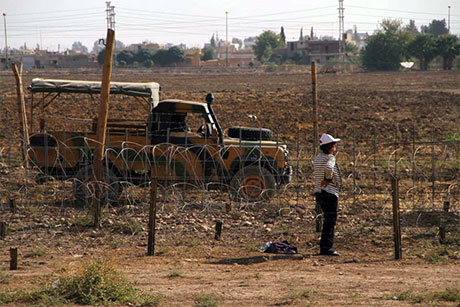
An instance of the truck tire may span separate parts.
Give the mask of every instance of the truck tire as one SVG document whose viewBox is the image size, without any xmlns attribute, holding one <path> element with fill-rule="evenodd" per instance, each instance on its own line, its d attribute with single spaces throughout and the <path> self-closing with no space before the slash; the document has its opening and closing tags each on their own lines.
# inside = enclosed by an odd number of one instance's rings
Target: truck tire
<svg viewBox="0 0 460 307">
<path fill-rule="evenodd" d="M 231 192 L 232 199 L 239 201 L 254 202 L 262 201 L 271 199 L 274 195 L 276 183 L 273 174 L 269 172 L 266 168 L 255 165 L 247 166 L 241 169 L 235 174 L 230 183 Z"/>
<path fill-rule="evenodd" d="M 77 173 L 72 182 L 73 188 L 73 192 L 75 199 L 75 204 L 79 207 L 90 207 L 95 195 L 96 183 L 93 177 L 93 165 L 89 165 L 81 168 Z M 117 177 L 110 169 L 103 167 L 104 185 L 104 194 L 102 197 L 102 205 L 118 205 L 118 199 L 121 193 L 122 189 Z"/>
<path fill-rule="evenodd" d="M 228 136 L 234 138 L 240 138 L 240 135 L 242 140 L 273 140 L 273 133 L 271 130 L 264 128 L 239 127 L 230 127 L 228 130 Z"/>
</svg>

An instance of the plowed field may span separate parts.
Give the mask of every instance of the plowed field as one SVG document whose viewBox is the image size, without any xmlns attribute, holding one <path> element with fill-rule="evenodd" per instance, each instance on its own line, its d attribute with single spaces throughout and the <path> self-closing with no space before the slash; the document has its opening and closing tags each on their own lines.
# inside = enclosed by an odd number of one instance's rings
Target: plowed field
<svg viewBox="0 0 460 307">
<path fill-rule="evenodd" d="M 264 207 L 234 208 L 228 213 L 221 205 L 202 207 L 161 204 L 158 215 L 156 257 L 147 257 L 147 203 L 106 209 L 102 230 L 85 226 L 86 211 L 57 203 L 53 205 L 21 204 L 15 213 L 11 213 L 6 204 L 0 206 L 0 220 L 6 221 L 10 229 L 5 239 L 0 241 L 0 299 L 2 291 L 31 290 L 53 281 L 65 269 L 71 271 L 75 265 L 95 259 L 112 260 L 116 268 L 123 272 L 145 292 L 162 296 L 163 306 L 192 306 L 196 298 L 204 293 L 211 293 L 217 296 L 221 306 L 346 306 L 412 306 L 415 299 L 399 294 L 410 293 L 421 296 L 421 305 L 458 306 L 460 298 L 444 300 L 430 294 L 451 290 L 460 292 L 460 229 L 451 229 L 447 235 L 452 240 L 449 246 L 438 244 L 437 227 L 410 227 L 403 225 L 403 261 L 393 260 L 393 244 L 391 220 L 386 215 L 375 225 L 376 216 L 391 209 L 387 207 L 373 207 L 373 203 L 365 199 L 349 208 L 355 215 L 339 216 L 336 246 L 342 257 L 329 258 L 318 255 L 318 235 L 314 230 L 313 208 L 292 201 L 288 207 L 272 203 Z M 429 72 L 322 74 L 318 76 L 321 131 L 328 131 L 349 141 L 353 132 L 363 140 L 375 138 L 381 142 L 393 138 L 396 129 L 401 133 L 414 130 L 418 139 L 432 136 L 438 139 L 458 135 L 460 111 L 460 72 Z M 218 73 L 186 73 L 114 70 L 112 81 L 159 82 L 162 87 L 161 98 L 203 100 L 207 92 L 215 94 L 215 111 L 223 127 L 244 126 L 267 127 L 278 133 L 280 141 L 294 144 L 298 139 L 305 144 L 311 142 L 311 94 L 310 75 L 298 73 L 260 73 L 256 72 Z M 13 75 L 2 72 L 1 76 L 0 128 L 1 146 L 17 155 L 20 142 Z M 93 102 L 87 97 L 81 100 L 69 98 L 53 102 L 46 111 L 50 129 L 73 127 L 69 119 L 95 118 L 96 114 L 97 96 Z M 299 257 L 269 257 L 257 251 L 264 242 L 286 239 L 299 247 Z M 38 71 L 25 73 L 24 84 L 29 85 L 33 77 L 71 79 L 100 80 L 100 72 Z M 110 117 L 146 119 L 145 110 L 136 103 L 129 104 L 114 97 L 110 111 Z M 8 271 L 10 247 L 20 247 L 19 271 Z M 216 219 L 223 220 L 224 227 L 221 241 L 214 240 L 214 224 Z M 23 171 L 18 169 L 5 174 L 11 182 L 20 181 Z M 36 188 L 33 192 L 46 199 L 55 197 L 52 190 Z M 307 191 L 300 197 L 311 197 Z"/>
</svg>

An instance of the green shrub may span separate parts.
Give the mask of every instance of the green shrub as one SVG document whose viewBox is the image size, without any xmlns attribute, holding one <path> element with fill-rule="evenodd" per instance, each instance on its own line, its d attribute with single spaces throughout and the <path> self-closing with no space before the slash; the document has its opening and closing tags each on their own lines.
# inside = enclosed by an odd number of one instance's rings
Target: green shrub
<svg viewBox="0 0 460 307">
<path fill-rule="evenodd" d="M 268 72 L 276 72 L 278 69 L 278 65 L 274 63 L 271 63 L 271 62 L 265 65 L 265 71 Z"/>
<path fill-rule="evenodd" d="M 120 232 L 124 234 L 128 234 L 133 235 L 137 234 L 143 230 L 142 224 L 134 218 L 129 216 L 123 216 L 125 217 L 121 217 L 121 221 L 119 222 L 114 223 L 112 227 L 115 231 Z"/>
<path fill-rule="evenodd" d="M 74 274 L 65 276 L 59 279 L 55 280 L 52 284 L 31 292 L 18 291 L 14 292 L 0 292 L 0 303 L 4 304 L 16 302 L 19 303 L 29 303 L 35 305 L 41 305 L 74 304 L 96 305 L 107 304 L 112 302 L 125 305 L 136 306 L 159 306 L 161 297 L 144 294 L 137 289 L 133 287 L 132 283 L 128 281 L 124 275 L 113 268 L 112 264 L 101 261 L 95 261 L 85 265 Z"/>
<path fill-rule="evenodd" d="M 387 299 L 403 301 L 409 301 L 414 303 L 431 302 L 435 301 L 456 302 L 460 302 L 460 289 L 447 288 L 446 290 L 440 291 L 430 292 L 421 294 L 415 293 L 411 290 L 408 290 L 387 295 L 383 298 Z"/>
<path fill-rule="evenodd" d="M 194 304 L 195 307 L 215 307 L 219 306 L 219 300 L 217 296 L 215 294 L 211 293 L 201 293 L 195 297 Z"/>
<path fill-rule="evenodd" d="M 37 258 L 45 256 L 48 254 L 48 250 L 44 247 L 37 247 L 33 248 L 23 256 L 26 258 Z"/>
</svg>

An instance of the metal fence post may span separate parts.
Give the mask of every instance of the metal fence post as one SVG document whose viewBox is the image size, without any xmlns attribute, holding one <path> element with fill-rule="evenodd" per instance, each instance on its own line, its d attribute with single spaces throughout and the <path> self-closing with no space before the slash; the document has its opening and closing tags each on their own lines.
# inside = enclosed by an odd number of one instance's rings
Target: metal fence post
<svg viewBox="0 0 460 307">
<path fill-rule="evenodd" d="M 450 206 L 450 202 L 449 201 L 445 201 L 443 205 L 443 212 L 441 212 L 440 222 L 439 233 L 439 237 L 440 243 L 445 243 L 446 241 L 446 229 L 447 215 L 449 211 Z"/>
<path fill-rule="evenodd" d="M 149 222 L 148 229 L 149 227 L 148 240 L 148 245 L 147 256 L 154 256 L 155 242 L 155 233 L 156 223 L 157 201 L 157 179 L 154 173 L 151 169 L 151 180 L 150 195 L 149 218 Z"/>
<path fill-rule="evenodd" d="M 402 259 L 401 233 L 400 223 L 399 200 L 399 179 L 395 177 L 391 176 L 392 192 L 393 214 L 393 221 L 394 239 L 395 259 Z"/>
</svg>

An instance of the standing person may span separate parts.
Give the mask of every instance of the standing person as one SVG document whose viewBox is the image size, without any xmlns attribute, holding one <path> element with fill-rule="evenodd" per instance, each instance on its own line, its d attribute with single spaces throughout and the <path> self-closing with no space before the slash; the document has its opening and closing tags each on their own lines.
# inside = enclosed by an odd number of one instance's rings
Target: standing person
<svg viewBox="0 0 460 307">
<path fill-rule="evenodd" d="M 321 152 L 314 158 L 314 175 L 315 187 L 314 189 L 316 202 L 321 207 L 324 218 L 320 243 L 320 255 L 339 256 L 340 254 L 334 250 L 333 246 L 334 238 L 334 229 L 336 224 L 338 208 L 338 200 L 340 191 L 342 187 L 342 181 L 341 174 L 334 155 L 337 149 L 337 143 L 341 139 L 335 138 L 328 134 L 323 134 L 320 139 L 320 146 Z"/>
</svg>

